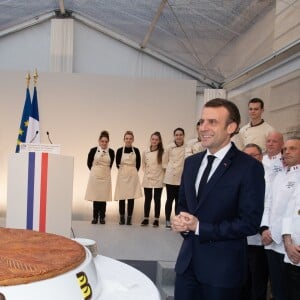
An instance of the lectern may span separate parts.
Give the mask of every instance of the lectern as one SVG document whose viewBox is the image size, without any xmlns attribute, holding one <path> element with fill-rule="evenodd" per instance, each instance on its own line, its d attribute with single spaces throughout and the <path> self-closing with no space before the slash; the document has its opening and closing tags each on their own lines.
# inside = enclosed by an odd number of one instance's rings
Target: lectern
<svg viewBox="0 0 300 300">
<path fill-rule="evenodd" d="M 74 161 L 72 157 L 57 154 L 38 152 L 25 152 L 11 155 L 8 162 L 6 227 L 15 228 L 28 229 L 57 234 L 70 237 L 72 212 L 73 178 Z"/>
</svg>

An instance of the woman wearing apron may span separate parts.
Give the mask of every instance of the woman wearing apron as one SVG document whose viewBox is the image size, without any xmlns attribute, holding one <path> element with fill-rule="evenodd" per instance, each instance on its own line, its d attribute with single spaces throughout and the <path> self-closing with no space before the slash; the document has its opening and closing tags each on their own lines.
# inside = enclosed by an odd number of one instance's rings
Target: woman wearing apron
<svg viewBox="0 0 300 300">
<path fill-rule="evenodd" d="M 116 155 L 116 165 L 118 169 L 118 173 L 115 192 L 114 199 L 119 201 L 119 208 L 120 220 L 119 224 L 124 226 L 125 222 L 125 201 L 127 198 L 127 220 L 126 224 L 131 226 L 132 222 L 132 215 L 134 207 L 134 199 L 137 198 L 142 197 L 142 191 L 139 180 L 138 173 L 139 167 L 140 169 L 141 159 L 139 149 L 132 146 L 134 140 L 134 136 L 132 131 L 126 131 L 124 135 L 124 140 L 125 146 L 118 149 Z"/>
<path fill-rule="evenodd" d="M 175 199 L 175 214 L 177 208 L 178 202 L 179 190 L 184 163 L 185 156 L 184 133 L 184 129 L 180 128 L 176 128 L 173 133 L 174 135 L 174 142 L 169 145 L 168 146 L 165 153 L 165 157 L 164 161 L 166 170 L 164 179 L 164 183 L 166 184 L 167 199 L 165 205 L 166 228 L 171 228 L 171 224 L 170 220 L 172 209 L 173 200 Z"/>
<path fill-rule="evenodd" d="M 92 224 L 97 224 L 99 218 L 99 224 L 105 224 L 106 201 L 112 201 L 111 168 L 114 160 L 115 154 L 112 149 L 108 148 L 109 140 L 109 133 L 106 131 L 102 131 L 98 140 L 99 146 L 91 149 L 88 155 L 87 164 L 90 170 L 90 174 L 87 187 L 85 196 L 85 200 L 93 201 L 93 217 Z"/>
<path fill-rule="evenodd" d="M 159 227 L 159 222 L 161 203 L 161 196 L 163 188 L 163 182 L 165 171 L 162 163 L 164 151 L 162 140 L 160 132 L 155 132 L 151 135 L 150 142 L 150 147 L 148 151 L 143 152 L 142 161 L 142 167 L 144 171 L 144 175 L 142 185 L 144 188 L 145 201 L 144 204 L 144 219 L 141 224 L 141 226 L 147 226 L 149 223 L 149 217 L 152 197 L 154 197 L 154 218 L 153 227 Z"/>
</svg>

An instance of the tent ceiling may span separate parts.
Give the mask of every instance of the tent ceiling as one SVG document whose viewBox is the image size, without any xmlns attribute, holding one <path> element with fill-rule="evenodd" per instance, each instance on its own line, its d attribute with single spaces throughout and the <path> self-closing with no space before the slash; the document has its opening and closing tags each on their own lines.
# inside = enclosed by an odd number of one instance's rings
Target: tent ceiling
<svg viewBox="0 0 300 300">
<path fill-rule="evenodd" d="M 233 74 L 223 74 L 215 65 L 214 60 L 221 54 L 224 47 L 235 40 L 254 24 L 259 17 L 275 6 L 275 0 L 64 0 L 28 0 L 24 1 L 12 0 L 0 1 L 0 33 L 10 27 L 61 8 L 63 6 L 66 10 L 83 17 L 140 45 L 144 42 L 145 48 L 156 52 L 168 58 L 217 84 L 223 82 L 226 77 Z M 152 23 L 154 31 L 148 31 Z M 153 21 L 157 15 L 157 22 Z M 161 12 L 158 11 L 161 4 Z"/>
</svg>

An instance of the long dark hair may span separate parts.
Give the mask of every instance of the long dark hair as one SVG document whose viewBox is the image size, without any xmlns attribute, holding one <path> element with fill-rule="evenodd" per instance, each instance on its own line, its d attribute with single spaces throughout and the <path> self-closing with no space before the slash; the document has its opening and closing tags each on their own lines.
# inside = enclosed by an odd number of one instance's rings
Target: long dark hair
<svg viewBox="0 0 300 300">
<path fill-rule="evenodd" d="M 162 139 L 160 132 L 157 131 L 153 133 L 152 132 L 151 137 L 154 135 L 158 137 L 159 138 L 159 142 L 157 150 L 158 150 L 157 156 L 157 160 L 158 164 L 162 164 L 162 158 L 164 151 Z"/>
</svg>

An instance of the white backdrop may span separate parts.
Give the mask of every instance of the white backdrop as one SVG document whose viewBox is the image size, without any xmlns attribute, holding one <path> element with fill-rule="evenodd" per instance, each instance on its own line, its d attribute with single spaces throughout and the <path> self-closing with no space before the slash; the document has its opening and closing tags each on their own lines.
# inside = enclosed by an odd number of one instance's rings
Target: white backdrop
<svg viewBox="0 0 300 300">
<path fill-rule="evenodd" d="M 73 219 L 89 219 L 91 215 L 91 203 L 83 200 L 89 172 L 85 162 L 90 148 L 97 145 L 97 141 L 101 130 L 108 130 L 111 138 L 110 147 L 115 150 L 123 144 L 123 135 L 126 130 L 133 130 L 135 135 L 135 145 L 142 152 L 148 145 L 150 134 L 157 130 L 161 132 L 165 146 L 171 141 L 173 129 L 177 127 L 183 127 L 186 131 L 186 139 L 193 137 L 196 117 L 196 82 L 191 80 L 143 79 L 131 79 L 123 77 L 112 77 L 93 75 L 50 73 L 41 73 L 37 83 L 40 120 L 41 142 L 48 143 L 46 132 L 49 131 L 52 141 L 62 145 L 62 154 L 73 156 L 75 161 L 74 172 Z M 0 72 L 1 92 L 0 110 L 1 114 L 0 125 L 0 214 L 4 215 L 6 204 L 6 186 L 7 158 L 9 154 L 14 152 L 25 96 L 25 74 L 21 72 Z M 142 217 L 143 199 L 138 199 L 134 214 L 134 220 L 139 221 Z M 108 217 L 117 218 L 117 202 L 109 203 L 107 210 Z M 113 186 L 116 178 L 116 168 L 114 163 L 113 170 Z M 162 205 L 162 216 L 164 216 L 164 205 Z"/>
</svg>

